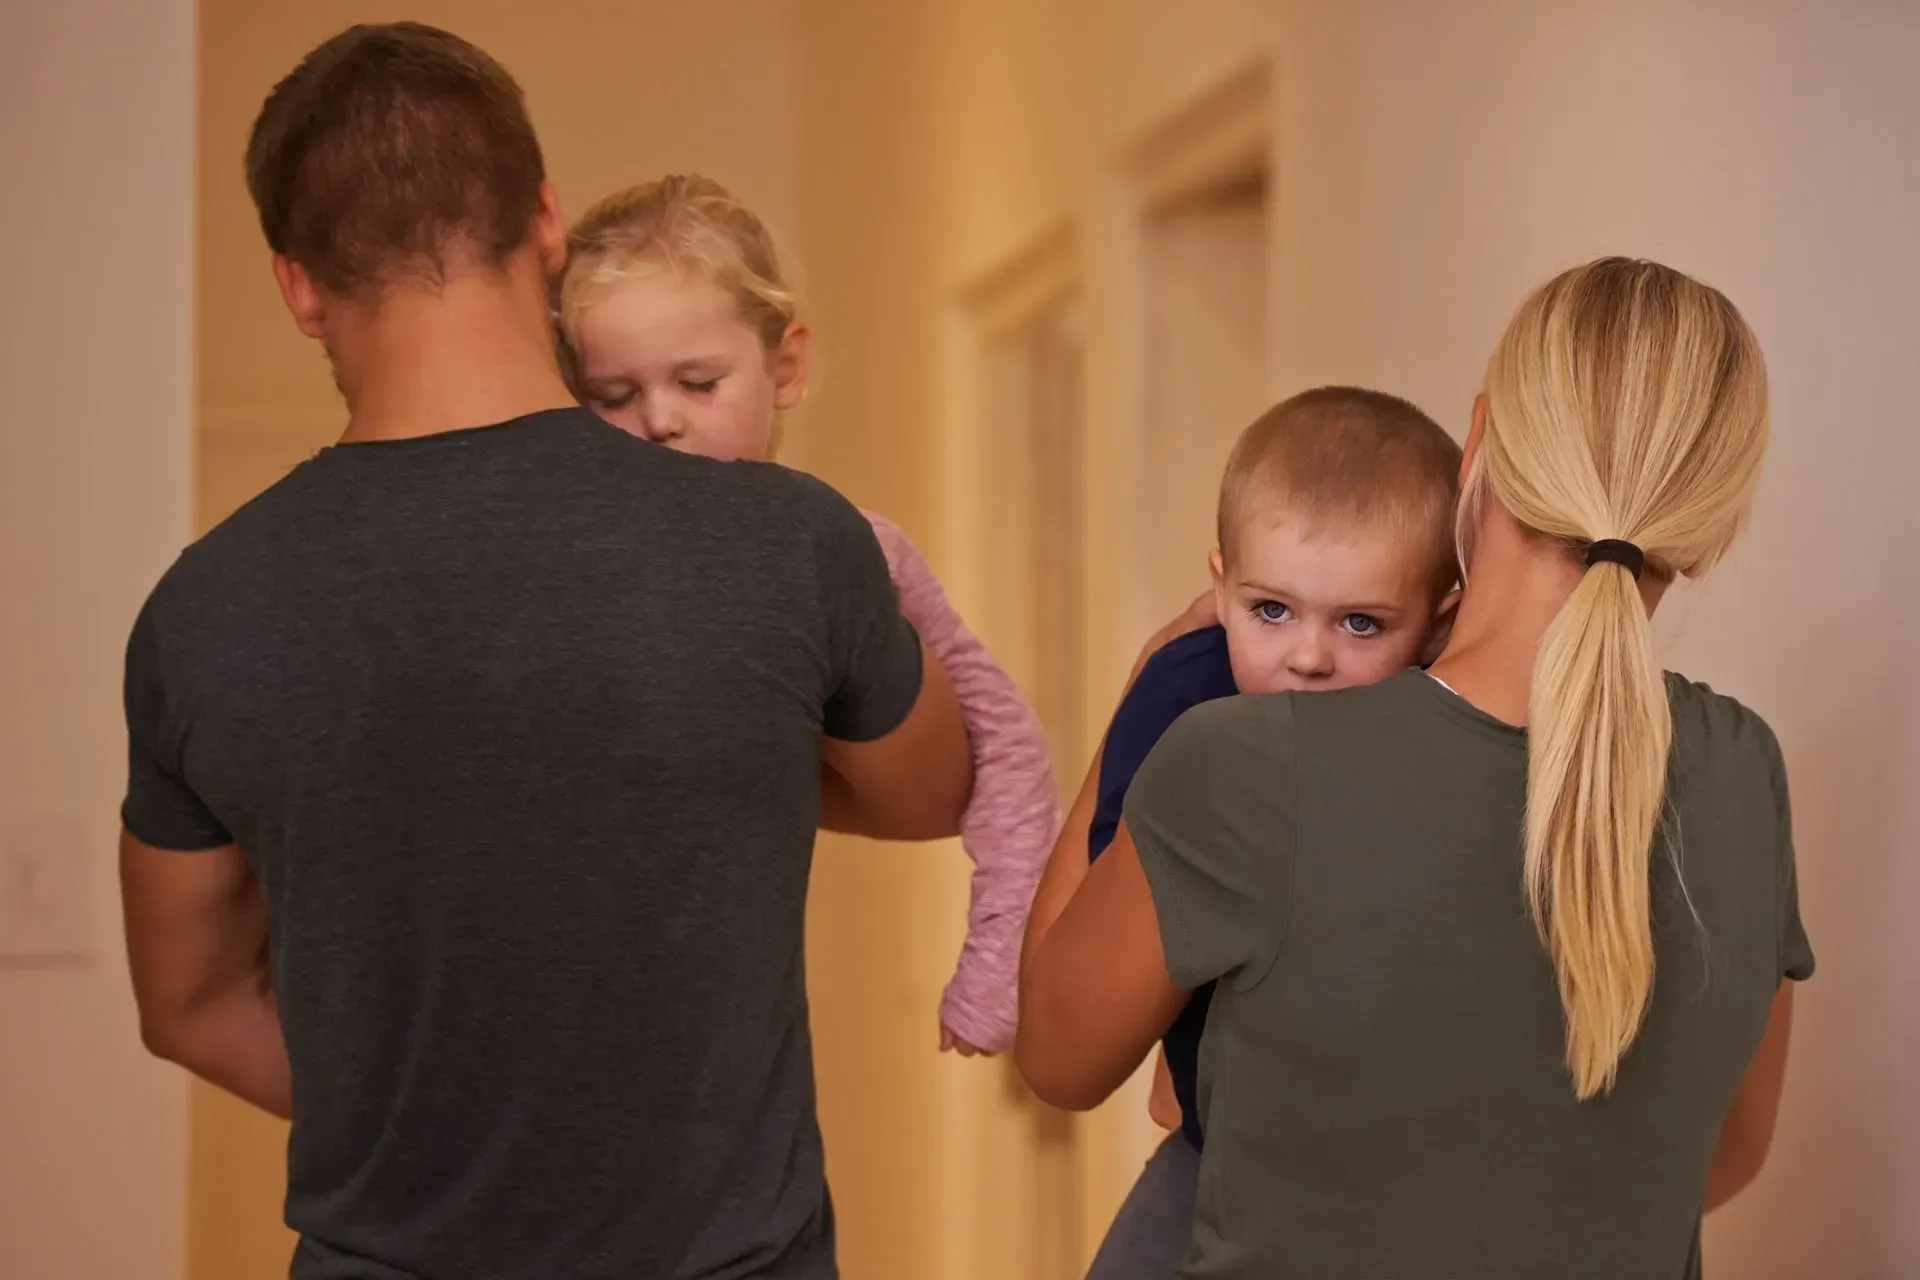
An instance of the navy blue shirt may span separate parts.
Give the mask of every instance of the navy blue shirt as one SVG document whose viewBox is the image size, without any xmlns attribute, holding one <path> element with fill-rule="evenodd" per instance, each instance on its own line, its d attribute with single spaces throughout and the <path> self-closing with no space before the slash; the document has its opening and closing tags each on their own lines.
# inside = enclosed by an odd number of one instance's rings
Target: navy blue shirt
<svg viewBox="0 0 1920 1280">
<path fill-rule="evenodd" d="M 1191 707 L 1237 694 L 1224 628 L 1217 625 L 1181 635 L 1153 654 L 1118 707 L 1107 733 L 1100 769 L 1096 809 L 1089 830 L 1089 858 L 1097 858 L 1114 840 L 1132 779 L 1163 734 Z M 1169 1072 L 1182 1115 L 1182 1133 L 1197 1150 L 1203 1145 L 1197 1098 L 1198 1054 L 1214 984 L 1196 989 L 1163 1038 Z"/>
</svg>

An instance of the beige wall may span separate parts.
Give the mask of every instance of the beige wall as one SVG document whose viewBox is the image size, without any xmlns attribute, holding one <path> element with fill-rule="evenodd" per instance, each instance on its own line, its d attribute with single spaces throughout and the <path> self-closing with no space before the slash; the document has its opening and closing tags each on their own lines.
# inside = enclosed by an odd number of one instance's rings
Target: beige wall
<svg viewBox="0 0 1920 1280">
<path fill-rule="evenodd" d="M 189 533 L 193 11 L 187 0 L 82 0 L 62 5 L 10 4 L 0 10 L 0 162 L 8 186 L 0 245 L 0 382 L 7 400 L 0 426 L 0 816 L 0 840 L 35 818 L 52 825 L 55 855 L 77 870 L 86 957 L 62 962 L 0 957 L 0 1275 L 19 1280 L 170 1280 L 180 1274 L 185 1089 L 181 1077 L 144 1056 L 124 973 L 113 853 L 125 760 L 119 692 L 122 649 L 139 602 Z"/>
</svg>

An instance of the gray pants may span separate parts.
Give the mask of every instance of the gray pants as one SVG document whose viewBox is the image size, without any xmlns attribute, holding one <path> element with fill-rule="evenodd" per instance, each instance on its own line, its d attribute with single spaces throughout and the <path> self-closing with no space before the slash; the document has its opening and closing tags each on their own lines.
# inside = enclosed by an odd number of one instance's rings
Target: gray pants
<svg viewBox="0 0 1920 1280">
<path fill-rule="evenodd" d="M 1087 1274 L 1086 1280 L 1174 1280 L 1192 1237 L 1200 1155 L 1179 1132 L 1170 1133 L 1146 1163 L 1136 1183 L 1120 1207 Z"/>
</svg>

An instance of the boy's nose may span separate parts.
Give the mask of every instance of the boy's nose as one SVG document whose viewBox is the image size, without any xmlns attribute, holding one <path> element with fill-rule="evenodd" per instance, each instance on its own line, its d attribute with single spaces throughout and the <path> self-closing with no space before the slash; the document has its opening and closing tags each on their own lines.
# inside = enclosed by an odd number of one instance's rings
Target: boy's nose
<svg viewBox="0 0 1920 1280">
<path fill-rule="evenodd" d="M 1318 636 L 1302 637 L 1290 648 L 1287 660 L 1289 669 L 1294 675 L 1304 678 L 1322 678 L 1332 673 L 1332 647 Z"/>
</svg>

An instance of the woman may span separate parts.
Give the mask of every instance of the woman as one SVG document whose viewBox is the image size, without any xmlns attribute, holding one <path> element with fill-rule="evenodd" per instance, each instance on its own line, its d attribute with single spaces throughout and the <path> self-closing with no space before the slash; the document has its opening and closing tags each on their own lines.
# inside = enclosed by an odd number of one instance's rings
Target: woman
<svg viewBox="0 0 1920 1280">
<path fill-rule="evenodd" d="M 1219 979 L 1202 1055 L 1201 1105 L 1208 1137 L 1187 1276 L 1663 1280 L 1697 1271 L 1698 1216 L 1756 1175 L 1774 1127 L 1790 1016 L 1789 986 L 1814 968 L 1798 912 L 1785 774 L 1773 735 L 1753 712 L 1654 665 L 1648 618 L 1675 576 L 1699 576 L 1729 548 L 1749 508 L 1766 439 L 1766 375 L 1754 336 L 1721 294 L 1659 264 L 1609 259 L 1565 272 L 1524 303 L 1491 358 L 1465 451 L 1460 526 L 1466 589 L 1448 648 L 1435 666 L 1354 691 L 1228 699 L 1189 713 L 1162 741 L 1134 783 L 1121 836 L 1093 868 L 1055 854 L 1029 924 L 1017 1060 L 1037 1094 L 1063 1107 L 1095 1106 L 1134 1071 L 1192 986 Z"/>
</svg>

